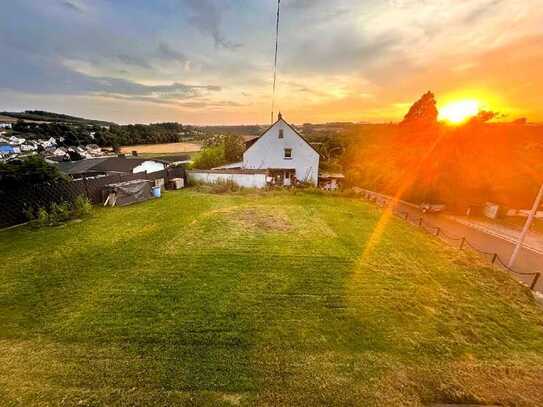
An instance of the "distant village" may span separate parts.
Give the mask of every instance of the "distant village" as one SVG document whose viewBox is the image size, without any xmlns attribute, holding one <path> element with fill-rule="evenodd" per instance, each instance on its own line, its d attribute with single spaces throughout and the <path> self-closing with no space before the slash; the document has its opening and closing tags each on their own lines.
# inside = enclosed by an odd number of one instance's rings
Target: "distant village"
<svg viewBox="0 0 543 407">
<path fill-rule="evenodd" d="M 79 159 L 93 158 L 105 156 L 109 153 L 96 144 L 88 144 L 84 146 L 63 146 L 64 141 L 62 137 L 57 140 L 53 137 L 46 139 L 27 139 L 13 135 L 9 135 L 12 125 L 11 123 L 0 123 L 0 161 L 6 161 L 15 158 L 20 158 L 38 154 L 51 163 L 69 161 L 75 156 Z M 91 131 L 91 137 L 95 136 Z"/>
</svg>

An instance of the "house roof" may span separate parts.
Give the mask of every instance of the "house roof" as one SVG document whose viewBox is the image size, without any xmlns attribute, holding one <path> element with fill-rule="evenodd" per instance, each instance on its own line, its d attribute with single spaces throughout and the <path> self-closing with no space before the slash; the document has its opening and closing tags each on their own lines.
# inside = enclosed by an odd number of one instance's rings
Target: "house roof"
<svg viewBox="0 0 543 407">
<path fill-rule="evenodd" d="M 292 131 L 296 134 L 310 147 L 321 157 L 322 156 L 320 152 L 316 150 L 314 146 L 306 140 L 302 134 L 301 134 L 289 123 L 280 115 L 277 121 L 275 122 L 271 125 L 262 133 L 257 137 L 249 140 L 244 143 L 248 145 L 246 151 L 250 149 L 253 145 L 257 143 L 259 139 L 263 136 L 270 130 L 280 121 L 284 122 Z"/>
<path fill-rule="evenodd" d="M 183 155 L 184 154 L 180 155 L 162 156 L 160 156 L 160 161 L 164 161 L 170 163 L 175 162 L 188 161 L 191 159 L 190 155 L 187 154 Z"/>
<path fill-rule="evenodd" d="M 107 157 L 103 157 L 99 158 L 85 159 L 84 160 L 64 162 L 58 164 L 59 170 L 67 174 L 77 174 L 101 172 L 113 172 L 130 173 L 136 167 L 147 161 L 157 161 L 159 160 L 154 160 L 139 158 Z"/>
</svg>

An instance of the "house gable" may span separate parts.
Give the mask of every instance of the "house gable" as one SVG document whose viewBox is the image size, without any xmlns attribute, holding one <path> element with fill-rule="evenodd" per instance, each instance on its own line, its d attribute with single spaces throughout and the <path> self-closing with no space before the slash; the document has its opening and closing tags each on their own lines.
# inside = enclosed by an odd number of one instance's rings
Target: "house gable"
<svg viewBox="0 0 543 407">
<path fill-rule="evenodd" d="M 318 180 L 319 154 L 293 127 L 281 118 L 262 134 L 245 152 L 243 156 L 243 168 L 252 169 L 295 170 L 296 179 L 316 184 Z"/>
</svg>

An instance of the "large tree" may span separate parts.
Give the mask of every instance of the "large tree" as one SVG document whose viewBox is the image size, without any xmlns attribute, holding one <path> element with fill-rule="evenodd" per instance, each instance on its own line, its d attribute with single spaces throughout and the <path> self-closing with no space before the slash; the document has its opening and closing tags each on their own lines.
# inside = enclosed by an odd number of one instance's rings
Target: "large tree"
<svg viewBox="0 0 543 407">
<path fill-rule="evenodd" d="M 413 104 L 405 116 L 402 122 L 403 125 L 410 124 L 423 126 L 430 125 L 434 125 L 437 123 L 438 111 L 436 107 L 436 101 L 433 93 L 429 91 Z"/>
<path fill-rule="evenodd" d="M 32 184 L 37 184 L 55 181 L 65 178 L 63 176 L 55 166 L 49 164 L 38 155 L 18 160 L 13 160 L 6 162 L 0 164 L 0 192 L 4 192 L 17 189 Z"/>
</svg>

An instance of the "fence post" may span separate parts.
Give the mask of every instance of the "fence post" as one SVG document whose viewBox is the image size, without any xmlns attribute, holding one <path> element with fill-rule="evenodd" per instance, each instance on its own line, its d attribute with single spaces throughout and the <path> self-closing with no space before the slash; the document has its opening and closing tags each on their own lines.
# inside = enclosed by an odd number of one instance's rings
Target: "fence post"
<svg viewBox="0 0 543 407">
<path fill-rule="evenodd" d="M 534 278 L 530 287 L 530 288 L 532 291 L 535 287 L 541 275 L 542 274 L 538 272 L 534 277 Z"/>
<path fill-rule="evenodd" d="M 462 237 L 462 238 L 459 249 L 462 250 L 464 248 L 465 242 L 466 241 L 465 237 Z"/>
<path fill-rule="evenodd" d="M 492 265 L 494 265 L 496 260 L 497 260 L 498 256 L 499 255 L 495 253 L 493 256 L 492 263 Z"/>
<path fill-rule="evenodd" d="M 86 177 L 83 177 L 83 181 L 85 190 L 86 198 L 90 200 L 89 194 L 88 190 L 87 179 Z"/>
</svg>

